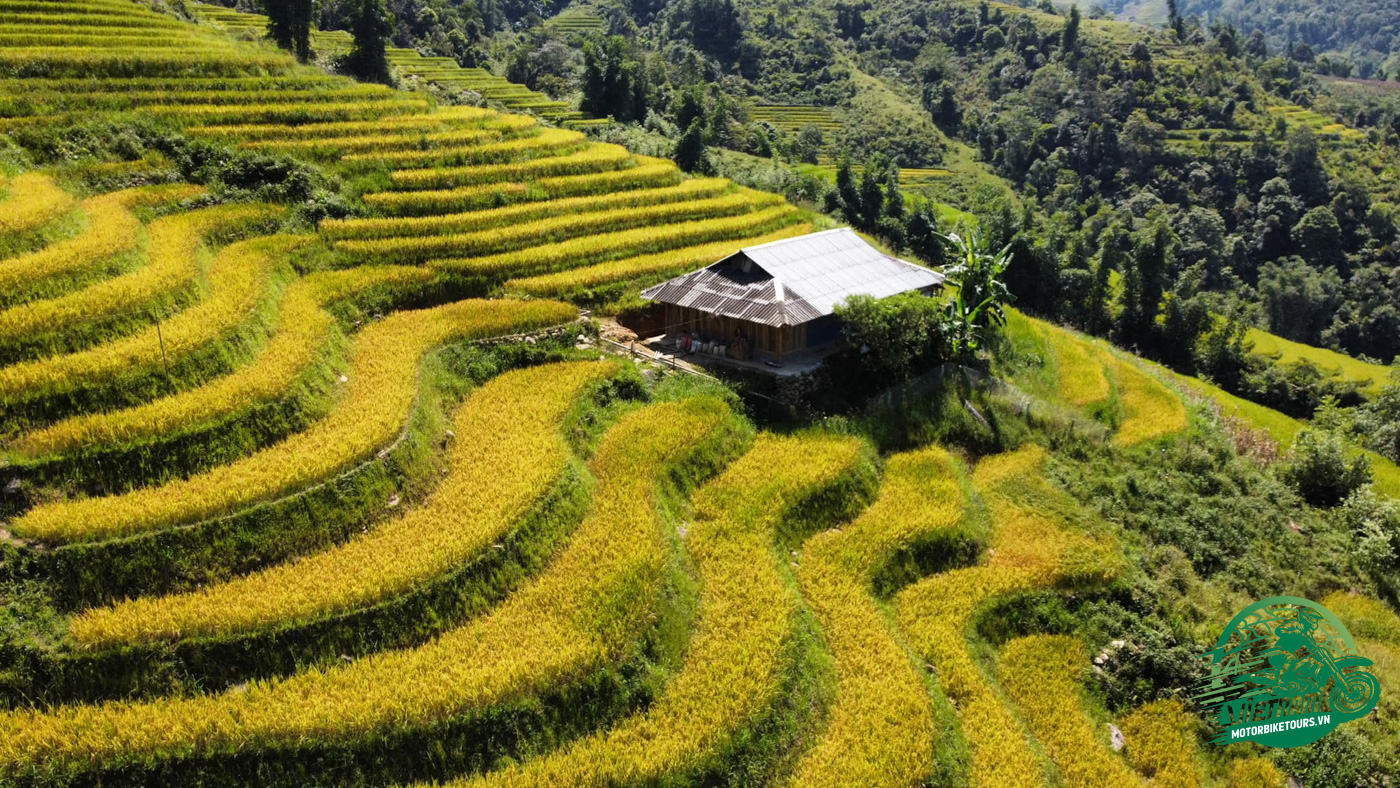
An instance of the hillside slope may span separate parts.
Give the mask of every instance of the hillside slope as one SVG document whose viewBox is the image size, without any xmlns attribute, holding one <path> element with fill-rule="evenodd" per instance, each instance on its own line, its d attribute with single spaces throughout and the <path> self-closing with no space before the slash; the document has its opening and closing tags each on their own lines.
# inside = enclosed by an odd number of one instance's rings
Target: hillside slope
<svg viewBox="0 0 1400 788">
<path fill-rule="evenodd" d="M 337 78 L 212 25 L 191 25 L 122 0 L 16 0 L 0 6 L 0 125 L 10 136 L 0 188 L 0 446 L 0 783 L 18 785 L 645 785 L 1282 786 L 1287 776 L 1333 773 L 1398 778 L 1395 566 L 1376 541 L 1393 537 L 1383 472 L 1336 508 L 1296 480 L 1313 455 L 1282 461 L 1241 447 L 1231 423 L 1187 399 L 1158 368 L 1100 341 L 1018 313 L 980 361 L 994 377 L 938 370 L 832 419 L 796 419 L 796 407 L 759 429 L 749 387 L 602 354 L 578 303 L 610 305 L 647 282 L 708 262 L 736 245 L 803 232 L 827 219 L 775 195 L 700 176 L 537 118 Z M 1212 746 L 1184 697 L 1199 677 L 1199 657 L 1244 603 L 1281 592 L 1325 600 L 1362 640 L 1384 689 L 1379 723 L 1358 721 L 1324 745 L 1267 755 Z M 1129 737 L 1126 753 L 1110 746 L 1107 720 Z"/>
</svg>

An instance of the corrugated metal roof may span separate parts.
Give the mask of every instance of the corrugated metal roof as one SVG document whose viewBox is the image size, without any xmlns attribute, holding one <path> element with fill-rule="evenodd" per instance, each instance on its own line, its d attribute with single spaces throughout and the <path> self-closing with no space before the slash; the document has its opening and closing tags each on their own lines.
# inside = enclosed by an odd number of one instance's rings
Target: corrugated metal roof
<svg viewBox="0 0 1400 788">
<path fill-rule="evenodd" d="M 869 244 L 847 227 L 746 248 L 702 270 L 691 272 L 645 290 L 642 298 L 774 326 L 801 324 L 834 312 L 835 307 L 853 295 L 867 295 L 879 298 L 943 284 L 944 275 L 884 254 Z"/>
</svg>

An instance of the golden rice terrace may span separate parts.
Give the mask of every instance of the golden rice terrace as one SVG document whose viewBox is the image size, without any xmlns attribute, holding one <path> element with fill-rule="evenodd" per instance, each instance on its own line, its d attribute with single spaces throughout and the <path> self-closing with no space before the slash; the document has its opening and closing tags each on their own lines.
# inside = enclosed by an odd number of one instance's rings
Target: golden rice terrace
<svg viewBox="0 0 1400 788">
<path fill-rule="evenodd" d="M 770 195 L 590 139 L 571 108 L 518 103 L 534 115 L 442 103 L 431 93 L 360 84 L 305 65 L 236 29 L 246 21 L 201 5 L 193 22 L 126 0 L 0 0 L 0 129 L 9 139 L 0 190 L 0 785 L 943 786 L 1282 786 L 1283 774 L 1253 751 L 1205 753 L 1194 714 L 1175 698 L 1155 698 L 1111 714 L 1092 692 L 1092 654 L 1070 633 L 986 631 L 988 616 L 1028 598 L 1076 599 L 1126 582 L 1134 537 L 1052 481 L 1053 454 L 1035 443 L 984 454 L 928 445 L 882 452 L 852 429 L 760 430 L 726 387 L 601 354 L 581 307 L 609 306 L 744 246 L 805 234 L 826 220 Z M 1109 452 L 1153 452 L 1193 426 L 1201 408 L 1157 371 L 1102 344 L 1015 315 L 1042 362 L 1042 398 Z M 1386 606 L 1351 600 L 1393 682 L 1400 626 Z M 497 78 L 399 54 L 427 79 L 498 88 Z M 595 18 L 582 12 L 556 22 L 593 30 Z M 1126 732 L 1126 751 L 1111 747 L 1107 722 Z"/>
</svg>

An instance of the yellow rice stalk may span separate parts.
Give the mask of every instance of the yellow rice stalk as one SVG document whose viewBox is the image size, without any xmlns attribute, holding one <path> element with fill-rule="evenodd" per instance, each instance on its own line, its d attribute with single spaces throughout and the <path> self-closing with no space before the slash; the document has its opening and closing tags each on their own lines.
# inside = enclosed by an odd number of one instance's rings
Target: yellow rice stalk
<svg viewBox="0 0 1400 788">
<path fill-rule="evenodd" d="M 278 140 L 316 142 L 378 134 L 441 131 L 459 127 L 463 124 L 475 125 L 489 121 L 504 120 L 521 116 L 503 116 L 490 109 L 471 107 L 449 107 L 429 114 L 405 115 L 374 120 L 296 124 L 262 124 L 210 125 L 193 128 L 190 133 L 202 136 L 224 136 L 250 141 L 267 141 Z M 535 125 L 532 118 L 529 125 Z"/>
<path fill-rule="evenodd" d="M 1146 704 L 1136 709 L 1123 720 L 1122 729 L 1126 741 L 1129 760 L 1137 771 L 1151 779 L 1153 788 L 1199 788 L 1200 782 L 1194 762 L 1197 747 L 1193 729 L 1196 724 L 1177 699 L 1163 699 Z"/>
<path fill-rule="evenodd" d="M 1002 681 L 1008 693 L 1018 705 L 1037 739 L 1054 763 L 1066 788 L 1139 788 L 1138 780 L 1126 764 L 1107 747 L 1106 734 L 1100 734 L 1085 707 L 1081 685 L 1090 664 L 1089 656 L 1080 640 L 1066 636 L 1036 635 L 1012 640 L 1003 649 L 1001 660 Z"/>
<path fill-rule="evenodd" d="M 635 784 L 662 784 L 667 775 L 681 775 L 714 757 L 741 727 L 754 721 L 773 701 L 780 688 L 784 643 L 790 637 L 799 602 L 785 582 L 773 547 L 776 527 L 785 509 L 801 496 L 852 471 L 864 453 L 860 442 L 846 438 L 795 438 L 760 436 L 753 449 L 697 495 L 695 518 L 684 539 L 702 585 L 698 626 L 681 667 L 660 698 L 647 711 L 522 765 L 460 782 L 457 786 L 517 788 L 528 786 L 585 788 Z"/>
<path fill-rule="evenodd" d="M 12 342 L 66 329 L 80 322 L 119 314 L 141 308 L 147 302 L 191 286 L 199 276 L 199 255 L 204 235 L 268 219 L 280 213 L 282 209 L 269 205 L 231 204 L 165 217 L 149 225 L 148 263 L 135 271 L 99 282 L 87 288 L 58 297 L 20 305 L 0 312 L 0 342 Z M 0 400 L 24 390 L 27 380 L 37 383 L 42 376 L 35 372 L 43 362 L 0 369 Z"/>
<path fill-rule="evenodd" d="M 523 183 L 495 183 L 440 190 L 385 192 L 364 195 L 364 201 L 386 213 L 394 215 L 432 215 L 491 207 L 531 198 L 531 190 Z M 682 182 L 682 174 L 673 163 L 637 157 L 639 164 L 634 167 L 575 175 L 540 179 L 536 183 L 536 192 L 545 197 L 554 198 L 607 194 L 633 189 L 669 186 Z"/>
<path fill-rule="evenodd" d="M 714 262 L 734 252 L 736 245 L 758 245 L 810 233 L 813 225 L 803 223 L 787 227 L 758 237 L 727 240 L 682 248 L 654 254 L 636 256 L 589 266 L 530 277 L 509 280 L 505 285 L 505 290 L 541 297 L 551 297 L 575 291 L 624 281 L 662 278 L 690 271 Z"/>
<path fill-rule="evenodd" d="M 155 28 L 181 28 L 181 22 L 174 18 L 162 20 L 145 17 L 134 17 L 125 15 L 109 16 L 100 16 L 83 13 L 10 13 L 6 12 L 6 20 L 17 24 L 63 26 L 81 25 L 87 27 L 138 27 L 146 29 Z M 47 80 L 34 80 L 42 82 Z"/>
<path fill-rule="evenodd" d="M 30 460 L 144 440 L 155 440 L 230 416 L 249 406 L 283 396 L 299 375 L 321 356 L 337 334 L 334 318 L 321 307 L 370 287 L 422 284 L 435 278 L 431 271 L 413 267 L 369 266 L 315 273 L 293 283 L 286 290 L 278 306 L 277 324 L 267 344 L 248 365 L 198 387 L 125 409 L 75 416 L 19 436 L 7 447 L 17 459 Z"/>
<path fill-rule="evenodd" d="M 1400 617 L 1382 601 L 1349 592 L 1337 591 L 1323 599 L 1321 604 L 1340 618 L 1354 637 L 1361 637 L 1400 646 Z"/>
<path fill-rule="evenodd" d="M 782 196 L 744 190 L 714 197 L 677 202 L 661 201 L 649 205 L 552 216 L 534 221 L 513 223 L 473 232 L 445 235 L 410 236 L 376 239 L 342 241 L 334 245 L 338 251 L 356 258 L 410 262 L 464 255 L 476 256 L 503 252 L 557 242 L 566 239 L 641 226 L 667 224 L 743 214 L 784 202 Z"/>
<path fill-rule="evenodd" d="M 536 184 L 553 198 L 594 194 L 601 194 L 625 190 L 671 185 L 680 181 L 683 177 L 681 172 L 672 161 L 642 156 L 635 156 L 636 166 L 629 168 L 562 176 L 540 178 Z"/>
<path fill-rule="evenodd" d="M 598 143 L 567 155 L 538 158 L 517 162 L 460 167 L 406 170 L 394 172 L 390 178 L 396 190 L 438 189 L 555 176 L 570 175 L 620 169 L 631 163 L 633 154 L 620 146 Z"/>
<path fill-rule="evenodd" d="M 217 105 L 228 106 L 245 104 L 312 103 L 334 102 L 347 103 L 359 99 L 394 99 L 399 94 L 383 86 L 362 84 L 350 87 L 336 86 L 323 86 L 316 90 L 297 91 L 278 88 L 263 90 L 201 90 L 184 88 L 146 91 L 138 90 L 112 92 L 106 91 L 74 91 L 61 94 L 61 99 L 69 104 L 108 106 L 119 108 L 140 106 L 149 109 L 178 105 Z"/>
<path fill-rule="evenodd" d="M 532 198 L 530 189 L 524 183 L 490 183 L 481 185 L 447 190 L 403 192 L 382 192 L 366 194 L 361 197 L 365 203 L 391 215 L 430 215 L 454 211 L 467 211 L 497 206 Z"/>
<path fill-rule="evenodd" d="M 582 132 L 562 129 L 544 128 L 534 135 L 496 142 L 458 147 L 436 147 L 415 151 L 393 151 L 361 153 L 344 156 L 340 161 L 348 165 L 367 165 L 400 168 L 434 166 L 440 168 L 511 161 L 536 156 L 553 156 L 576 150 L 587 138 Z"/>
<path fill-rule="evenodd" d="M 474 258 L 434 260 L 429 264 L 444 271 L 495 276 L 507 276 L 558 270 L 633 255 L 658 252 L 679 247 L 750 236 L 770 231 L 795 222 L 799 215 L 795 207 L 783 204 L 733 216 L 684 222 L 603 233 L 561 242 L 530 247 L 500 254 Z"/>
<path fill-rule="evenodd" d="M 63 93 L 87 90 L 105 92 L 180 90 L 194 89 L 228 91 L 241 90 L 245 91 L 281 89 L 286 90 L 314 90 L 343 83 L 341 78 L 326 74 L 318 76 L 302 75 L 287 77 L 247 77 L 167 79 L 157 78 L 128 78 L 124 79 L 96 78 L 42 78 L 0 79 L 0 92 L 19 92 L 25 90 L 49 91 Z M 182 24 L 172 18 L 171 22 L 177 25 Z"/>
<path fill-rule="evenodd" d="M 143 112 L 185 123 L 235 123 L 272 122 L 281 120 L 303 118 L 323 121 L 355 119 L 401 113 L 422 112 L 430 107 L 428 100 L 394 98 L 390 100 L 375 100 L 367 98 L 349 102 L 313 103 L 281 103 L 250 105 L 228 105 L 212 104 L 148 107 Z"/>
<path fill-rule="evenodd" d="M 414 218 L 403 217 L 335 220 L 324 220 L 318 228 L 323 235 L 334 240 L 365 239 L 472 232 L 581 212 L 645 206 L 713 196 L 728 190 L 732 184 L 725 178 L 705 178 L 685 181 L 676 186 L 527 203 L 480 211 Z"/>
<path fill-rule="evenodd" d="M 479 127 L 427 133 L 380 134 L 349 137 L 288 140 L 272 140 L 240 143 L 239 148 L 255 150 L 277 150 L 291 152 L 306 152 L 315 155 L 340 155 L 370 151 L 387 151 L 416 150 L 439 146 L 463 146 L 498 140 L 502 138 L 502 132 L 493 128 Z"/>
<path fill-rule="evenodd" d="M 0 235 L 31 231 L 40 228 L 71 210 L 75 204 L 74 198 L 62 189 L 48 176 L 34 171 L 11 178 L 5 185 L 6 196 L 0 203 Z"/>
<path fill-rule="evenodd" d="M 728 408 L 716 399 L 659 404 L 627 415 L 606 435 L 591 465 L 597 479 L 592 510 L 548 568 L 486 615 L 419 647 L 385 652 L 353 661 L 214 695 L 0 712 L 0 773 L 50 763 L 106 764 L 121 760 L 251 751 L 268 746 L 294 747 L 306 741 L 353 742 L 382 732 L 429 725 L 564 686 L 623 659 L 661 601 L 669 556 L 658 505 L 658 488 L 668 467 L 732 422 Z"/>
<path fill-rule="evenodd" d="M 1061 395 L 1069 404 L 1079 407 L 1085 407 L 1107 401 L 1110 396 L 1110 384 L 1104 369 L 1104 360 L 1093 346 L 1072 332 L 1043 321 L 1039 326 L 1044 332 L 1052 348 L 1055 364 L 1057 387 Z"/>
<path fill-rule="evenodd" d="M 918 788 L 932 778 L 936 728 L 928 694 L 910 656 L 893 638 L 869 587 L 874 573 L 902 549 L 910 548 L 917 540 L 959 525 L 967 508 L 951 457 L 941 449 L 933 448 L 892 457 L 877 501 L 850 526 L 818 535 L 807 541 L 797 573 L 802 592 L 819 620 L 837 666 L 836 695 L 821 736 L 796 767 L 793 785 L 817 787 Z"/>
<path fill-rule="evenodd" d="M 1057 521 L 1013 501 L 1008 495 L 1033 491 L 1054 497 L 1039 469 L 1045 458 L 1045 450 L 1034 447 L 984 460 L 974 472 L 974 487 L 988 502 L 994 528 L 992 547 L 987 565 L 955 570 L 929 577 L 904 590 L 896 598 L 897 619 L 911 646 L 935 667 L 940 685 L 954 703 L 970 750 L 972 784 L 979 788 L 1037 786 L 1047 784 L 1021 724 L 1003 703 L 970 654 L 966 637 L 977 610 L 998 597 L 1035 588 L 1050 587 L 1073 578 L 1107 579 L 1119 572 L 1119 563 L 1112 548 L 1066 530 Z"/>
<path fill-rule="evenodd" d="M 69 634 L 83 647 L 103 647 L 165 639 L 225 635 L 304 621 L 386 600 L 459 565 L 502 539 L 569 469 L 572 454 L 561 430 L 564 417 L 584 386 L 616 372 L 616 364 L 591 361 L 549 365 L 508 373 L 486 384 L 454 415 L 453 428 L 457 438 L 446 459 L 450 471 L 428 500 L 399 518 L 332 550 L 190 593 L 127 601 L 112 607 L 88 610 L 73 620 Z"/>
<path fill-rule="evenodd" d="M 180 358 L 218 340 L 241 323 L 267 295 L 270 274 L 283 255 L 315 238 L 311 236 L 276 236 L 233 244 L 221 251 L 212 264 L 209 279 L 209 298 L 147 329 L 78 352 L 23 362 L 0 369 L 0 399 L 14 400 L 105 383 L 121 375 L 135 371 L 157 369 L 167 360 Z"/>
<path fill-rule="evenodd" d="M 1118 387 L 1119 400 L 1123 411 L 1120 426 L 1114 440 L 1117 444 L 1129 446 L 1185 430 L 1188 418 L 1186 408 L 1180 397 L 1165 384 L 1130 361 L 1119 358 L 1100 347 L 1099 352 L 1112 370 Z"/>
<path fill-rule="evenodd" d="M 191 35 L 184 30 L 163 32 L 158 35 L 152 35 L 147 32 L 136 30 L 130 35 L 123 35 L 121 28 L 110 28 L 98 34 L 83 34 L 66 32 L 41 34 L 18 34 L 0 33 L 0 48 L 32 47 L 49 49 L 54 48 L 91 48 L 108 46 L 134 48 L 176 48 L 209 45 L 212 50 L 232 49 L 231 44 L 214 41 L 199 35 Z"/>
<path fill-rule="evenodd" d="M 431 309 L 396 313 L 360 331 L 350 353 L 347 389 L 330 414 L 307 429 L 248 457 L 189 478 L 113 496 L 78 499 L 37 506 L 12 522 L 13 533 L 43 541 L 62 542 L 108 539 L 195 522 L 285 495 L 323 481 L 367 459 L 394 440 L 409 419 L 418 390 L 417 369 L 424 354 L 443 344 L 561 323 L 573 318 L 575 309 L 559 302 L 465 301 Z"/>
<path fill-rule="evenodd" d="M 171 49 L 160 51 L 101 47 L 89 48 L 60 48 L 27 47 L 0 50 L 0 74 L 14 74 L 17 69 L 43 69 L 55 76 L 95 75 L 100 76 L 203 76 L 241 74 L 261 69 L 269 73 L 281 73 L 292 69 L 296 61 L 284 55 L 255 55 L 244 53 L 228 56 L 223 53 L 213 57 L 206 48 L 185 50 Z"/>
<path fill-rule="evenodd" d="M 1235 761 L 1232 766 L 1228 785 L 1232 788 L 1285 788 L 1286 778 L 1270 760 L 1260 757 Z"/>
<path fill-rule="evenodd" d="M 139 207 L 179 201 L 204 193 L 204 187 L 190 184 L 171 184 L 162 186 L 135 188 L 92 198 L 82 202 L 82 209 L 88 219 L 88 226 L 80 235 L 51 245 L 43 249 L 0 263 L 0 290 L 16 288 L 50 277 L 79 272 L 112 257 L 136 249 L 140 240 L 141 226 L 132 209 Z"/>
</svg>

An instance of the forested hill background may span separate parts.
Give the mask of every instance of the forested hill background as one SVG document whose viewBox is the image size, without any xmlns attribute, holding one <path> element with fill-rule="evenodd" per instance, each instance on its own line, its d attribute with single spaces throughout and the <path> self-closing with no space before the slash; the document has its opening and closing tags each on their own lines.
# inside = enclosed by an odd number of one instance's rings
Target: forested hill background
<svg viewBox="0 0 1400 788">
<path fill-rule="evenodd" d="M 1347 73 L 1363 78 L 1395 74 L 1400 65 L 1397 55 L 1400 13 L 1400 3 L 1395 0 L 1182 0 L 1180 10 L 1182 14 L 1199 16 L 1205 23 L 1226 22 L 1249 34 L 1258 30 L 1275 50 L 1285 51 L 1290 47 L 1307 47 L 1301 54 L 1327 57 Z M 1166 0 L 1108 0 L 1103 8 L 1122 19 L 1146 22 L 1167 22 L 1168 12 Z"/>
<path fill-rule="evenodd" d="M 1400 353 L 1400 166 L 1400 83 L 1338 76 L 1384 65 L 1357 49 L 1362 33 L 1378 43 L 1397 15 L 1381 0 L 1316 3 L 1307 19 L 1323 19 L 1338 32 L 1306 29 L 1335 43 L 1313 47 L 1288 32 L 1294 5 L 1245 3 L 1215 13 L 1205 6 L 1164 4 L 1161 25 L 1111 19 L 1114 13 L 1152 15 L 1149 5 L 1084 9 L 955 0 L 577 0 L 566 5 L 522 0 L 392 0 L 394 43 L 479 66 L 618 122 L 595 133 L 640 152 L 673 157 L 691 172 L 711 171 L 815 205 L 911 256 L 938 265 L 946 252 L 938 233 L 974 225 L 1015 252 L 1009 283 L 1020 308 L 1097 335 L 1295 417 L 1309 418 L 1327 401 L 1356 406 L 1381 390 L 1390 362 Z M 317 20 L 323 30 L 345 27 L 351 0 L 321 0 Z"/>
</svg>

